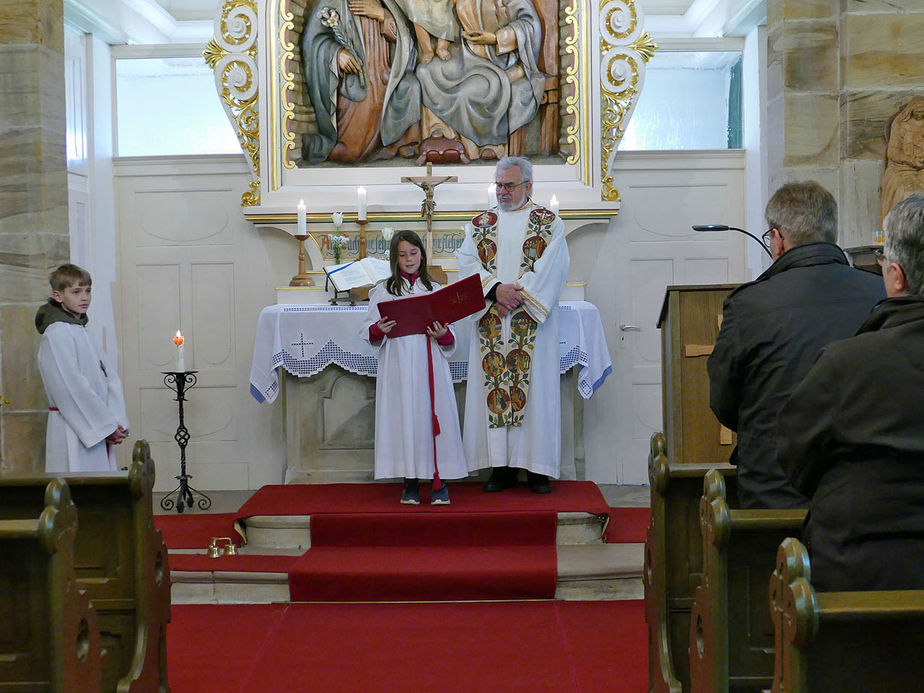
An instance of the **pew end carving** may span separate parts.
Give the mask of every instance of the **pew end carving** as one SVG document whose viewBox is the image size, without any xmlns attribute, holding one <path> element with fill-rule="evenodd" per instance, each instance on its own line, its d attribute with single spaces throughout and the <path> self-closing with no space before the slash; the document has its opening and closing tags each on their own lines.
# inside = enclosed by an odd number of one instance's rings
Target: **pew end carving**
<svg viewBox="0 0 924 693">
<path fill-rule="evenodd" d="M 809 555 L 804 545 L 796 538 L 787 538 L 778 546 L 776 566 L 770 580 L 770 603 L 775 629 L 776 656 L 772 691 L 776 693 L 799 693 L 836 691 L 840 693 L 901 692 L 920 690 L 924 674 L 924 664 L 920 656 L 924 643 L 924 590 L 890 591 L 819 592 L 812 587 Z"/>
<path fill-rule="evenodd" d="M 108 653 L 103 662 L 103 691 L 168 691 L 166 663 L 166 627 L 170 620 L 170 577 L 166 547 L 161 534 L 154 526 L 152 495 L 156 470 L 146 441 L 137 441 L 134 447 L 131 467 L 127 472 L 75 474 L 63 476 L 77 510 L 79 525 L 74 542 L 74 568 L 78 586 L 86 591 L 96 611 L 102 648 Z M 43 474 L 0 476 L 0 519 L 31 515 L 41 507 L 44 487 L 56 478 Z"/>
<path fill-rule="evenodd" d="M 78 527 L 77 512 L 65 481 L 54 479 L 47 484 L 42 501 L 44 507 L 37 512 L 0 520 L 0 613 L 5 614 L 0 645 L 0 690 L 59 691 L 63 693 L 95 693 L 101 690 L 102 658 L 97 615 L 86 594 L 80 589 L 74 573 L 74 542 Z"/>
<path fill-rule="evenodd" d="M 735 467 L 727 464 L 699 464 L 675 463 L 669 459 L 667 443 L 662 433 L 652 435 L 648 462 L 651 494 L 651 523 L 647 531 L 643 579 L 649 643 L 649 684 L 651 692 L 678 693 L 689 689 L 689 658 L 688 653 L 691 609 L 695 590 L 701 578 L 702 568 L 702 542 L 699 524 L 699 502 L 706 472 L 715 470 L 734 493 L 736 489 Z"/>
<path fill-rule="evenodd" d="M 702 540 L 702 579 L 695 592 L 689 636 L 691 691 L 761 691 L 770 687 L 774 668 L 774 628 L 768 606 L 768 577 L 774 569 L 775 549 L 785 537 L 799 534 L 806 515 L 805 510 L 748 510 L 731 508 L 727 500 L 724 479 L 717 471 L 709 471 L 703 479 L 703 495 L 700 501 L 700 525 Z"/>
</svg>

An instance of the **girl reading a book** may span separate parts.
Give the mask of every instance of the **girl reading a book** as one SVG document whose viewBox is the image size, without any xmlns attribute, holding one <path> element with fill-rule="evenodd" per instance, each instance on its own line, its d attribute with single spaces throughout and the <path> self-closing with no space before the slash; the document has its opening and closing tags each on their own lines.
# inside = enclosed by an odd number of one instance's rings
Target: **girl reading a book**
<svg viewBox="0 0 924 693">
<path fill-rule="evenodd" d="M 448 361 L 455 347 L 455 337 L 449 326 L 435 321 L 426 327 L 426 332 L 390 338 L 389 332 L 398 332 L 396 321 L 388 318 L 387 301 L 430 293 L 441 287 L 429 277 L 425 248 L 418 234 L 405 230 L 394 233 L 390 245 L 391 277 L 376 284 L 369 293 L 370 304 L 361 332 L 377 352 L 378 364 L 376 389 L 375 438 L 375 478 L 404 478 L 401 503 L 419 505 L 419 479 L 433 479 L 430 504 L 450 504 L 449 491 L 441 479 L 459 479 L 468 475 L 460 431 L 457 408 Z"/>
</svg>

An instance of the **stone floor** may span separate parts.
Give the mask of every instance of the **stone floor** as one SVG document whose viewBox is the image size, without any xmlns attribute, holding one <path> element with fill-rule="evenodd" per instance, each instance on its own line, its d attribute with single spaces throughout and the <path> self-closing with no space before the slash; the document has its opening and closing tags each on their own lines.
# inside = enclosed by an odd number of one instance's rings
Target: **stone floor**
<svg viewBox="0 0 924 693">
<path fill-rule="evenodd" d="M 615 507 L 648 507 L 650 498 L 650 491 L 648 485 L 600 485 L 600 489 L 609 505 Z M 205 492 L 212 501 L 212 507 L 206 512 L 215 513 L 227 513 L 236 511 L 255 492 L 251 490 L 241 490 L 239 491 L 209 491 Z M 167 494 L 163 492 L 155 492 L 154 497 L 154 514 L 164 512 L 159 505 L 162 498 Z"/>
</svg>

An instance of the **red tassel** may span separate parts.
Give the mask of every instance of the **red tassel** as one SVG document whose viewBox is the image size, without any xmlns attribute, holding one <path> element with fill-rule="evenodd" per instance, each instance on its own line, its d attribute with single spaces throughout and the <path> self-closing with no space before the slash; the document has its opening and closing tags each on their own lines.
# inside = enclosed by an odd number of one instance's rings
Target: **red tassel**
<svg viewBox="0 0 924 693">
<path fill-rule="evenodd" d="M 440 434 L 440 427 L 438 418 L 434 413 L 432 425 L 433 429 L 433 435 L 437 435 Z"/>
</svg>

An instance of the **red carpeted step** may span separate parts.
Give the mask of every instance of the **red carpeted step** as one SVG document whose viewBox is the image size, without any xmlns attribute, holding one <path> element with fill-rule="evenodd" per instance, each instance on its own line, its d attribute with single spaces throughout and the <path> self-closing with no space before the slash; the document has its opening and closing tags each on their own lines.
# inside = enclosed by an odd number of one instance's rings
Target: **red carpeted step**
<svg viewBox="0 0 924 693">
<path fill-rule="evenodd" d="M 491 513 L 455 512 L 420 514 L 414 513 L 399 514 L 385 513 L 318 514 L 311 517 L 311 546 L 487 546 L 541 544 L 550 545 L 556 541 L 557 513 L 550 511 L 536 512 L 499 512 Z"/>
<path fill-rule="evenodd" d="M 481 484 L 470 482 L 448 482 L 452 502 L 451 506 L 430 506 L 427 484 L 421 484 L 421 506 L 400 505 L 401 483 L 351 483 L 272 485 L 261 487 L 235 514 L 236 519 L 259 515 L 313 515 L 321 513 L 367 512 L 407 514 L 430 514 L 451 511 L 487 512 L 538 511 L 607 513 L 609 508 L 598 486 L 591 481 L 553 481 L 553 493 L 543 495 L 532 493 L 522 482 L 518 487 L 499 493 L 483 494 Z"/>
<path fill-rule="evenodd" d="M 448 547 L 422 546 L 313 547 L 300 558 L 289 573 L 290 599 L 294 601 L 443 601 L 514 599 L 546 599 L 554 597 L 557 577 L 555 545 L 547 545 L 491 546 L 452 546 Z"/>
<path fill-rule="evenodd" d="M 240 546 L 244 541 L 235 529 L 235 513 L 190 514 L 160 514 L 154 515 L 154 524 L 162 533 L 168 549 L 206 549 L 212 537 L 226 537 L 231 538 L 234 544 Z"/>
</svg>

